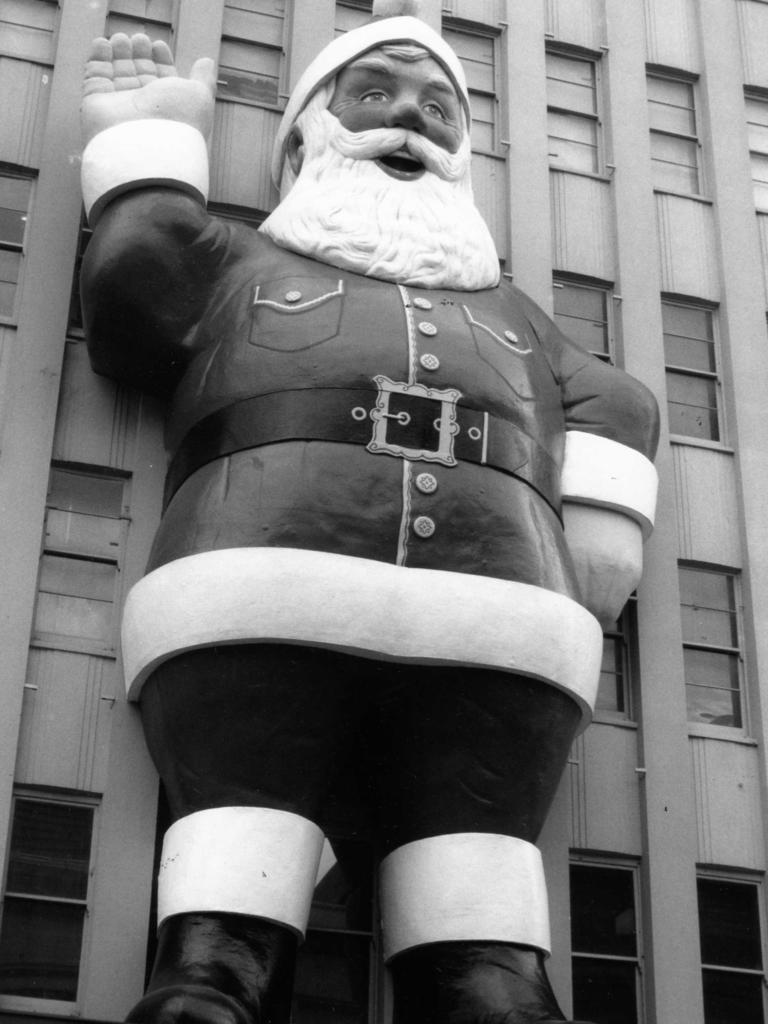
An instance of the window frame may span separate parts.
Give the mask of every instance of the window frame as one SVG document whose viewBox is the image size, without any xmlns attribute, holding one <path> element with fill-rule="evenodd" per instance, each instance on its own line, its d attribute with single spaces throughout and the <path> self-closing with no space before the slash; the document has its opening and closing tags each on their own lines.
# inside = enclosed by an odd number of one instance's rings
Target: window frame
<svg viewBox="0 0 768 1024">
<path fill-rule="evenodd" d="M 570 940 L 571 966 L 576 960 L 634 964 L 635 994 L 638 1024 L 642 1024 L 645 1019 L 645 996 L 643 980 L 644 968 L 644 948 L 642 922 L 642 899 L 640 869 L 639 861 L 632 858 L 616 856 L 595 856 L 576 850 L 571 850 L 569 860 L 569 908 L 572 920 L 574 915 L 571 873 L 574 867 L 584 867 L 602 870 L 621 871 L 629 873 L 632 881 L 634 928 L 636 951 L 634 957 L 629 956 L 581 951 L 574 948 L 572 934 Z"/>
<path fill-rule="evenodd" d="M 547 87 L 551 77 L 546 59 L 553 56 L 590 64 L 592 69 L 592 86 L 594 97 L 594 114 L 589 114 L 550 102 L 549 88 L 547 88 L 547 122 L 548 160 L 550 171 L 555 171 L 591 177 L 605 178 L 609 168 L 606 161 L 605 146 L 602 59 L 603 54 L 582 48 L 565 46 L 547 41 L 545 49 L 545 75 Z M 572 118 L 594 125 L 594 169 L 590 170 L 565 165 L 557 162 L 558 156 L 550 151 L 554 137 L 550 129 L 550 113 Z"/>
<path fill-rule="evenodd" d="M 276 44 L 234 35 L 222 29 L 217 60 L 217 85 L 215 97 L 216 103 L 233 103 L 274 112 L 283 113 L 288 98 L 287 83 L 287 44 L 288 18 L 287 3 L 283 3 L 281 42 Z M 226 78 L 222 77 L 222 70 L 228 67 L 222 60 L 222 51 L 226 43 L 237 44 L 276 54 L 278 59 L 278 68 L 276 78 L 277 95 L 274 102 L 224 93 L 221 88 L 226 84 Z M 224 6 L 224 21 L 226 24 L 227 10 L 227 2 Z M 247 76 L 249 72 L 242 72 Z"/>
<path fill-rule="evenodd" d="M 685 71 L 652 65 L 646 65 L 646 82 L 651 79 L 690 86 L 695 133 L 691 134 L 653 127 L 652 111 L 654 102 L 646 85 L 648 92 L 647 99 L 650 142 L 650 154 L 652 186 L 654 193 L 676 195 L 688 198 L 700 199 L 706 197 L 707 178 L 700 132 L 699 99 L 698 76 Z M 654 156 L 654 147 L 653 143 L 655 138 L 677 139 L 692 144 L 696 161 L 695 166 L 697 185 L 696 190 L 688 191 L 656 183 L 654 170 L 657 164 L 675 162 L 662 160 Z"/>
<path fill-rule="evenodd" d="M 731 580 L 733 599 L 732 612 L 735 622 L 737 646 L 711 644 L 694 640 L 686 640 L 683 625 L 683 608 L 689 606 L 683 604 L 681 592 L 680 609 L 682 644 L 683 653 L 687 650 L 697 650 L 730 656 L 736 660 L 738 685 L 737 690 L 741 723 L 736 725 L 698 721 L 688 717 L 688 686 L 698 686 L 705 688 L 727 689 L 723 687 L 707 687 L 703 684 L 689 683 L 684 671 L 683 681 L 686 695 L 686 717 L 689 734 L 716 736 L 721 739 L 745 737 L 749 735 L 749 724 L 750 720 L 746 673 L 744 624 L 741 571 L 736 568 L 681 559 L 678 563 L 678 579 L 680 570 L 714 574 Z"/>
<path fill-rule="evenodd" d="M 665 307 L 672 306 L 685 309 L 702 311 L 709 314 L 712 333 L 712 349 L 714 364 L 714 370 L 703 370 L 667 361 L 665 350 L 665 385 L 669 375 L 691 379 L 709 381 L 713 385 L 715 401 L 714 409 L 718 434 L 717 438 L 688 434 L 683 434 L 673 430 L 669 414 L 670 400 L 668 387 L 666 391 L 667 410 L 670 421 L 670 437 L 676 443 L 693 442 L 700 445 L 723 447 L 727 446 L 726 420 L 724 412 L 722 377 L 722 361 L 717 313 L 719 309 L 718 305 L 704 300 L 663 293 L 661 297 L 662 333 L 666 336 L 663 320 Z"/>
<path fill-rule="evenodd" d="M 77 475 L 122 481 L 122 501 L 119 515 L 102 515 L 98 513 L 78 510 L 75 514 L 119 522 L 119 542 L 113 558 L 99 553 L 73 549 L 64 551 L 54 544 L 47 544 L 44 527 L 41 545 L 34 618 L 30 643 L 31 648 L 73 652 L 115 660 L 118 656 L 119 622 L 123 583 L 122 570 L 126 551 L 128 530 L 130 522 L 130 473 L 112 468 L 68 462 L 54 461 L 51 466 L 51 476 L 56 470 Z M 108 636 L 102 640 L 36 629 L 37 610 L 44 559 L 46 555 L 71 559 L 78 562 L 115 566 L 115 574 L 112 605 L 113 614 Z M 45 519 L 46 525 L 49 511 L 69 511 L 51 503 L 49 482 L 49 494 L 46 498 Z"/>
<path fill-rule="evenodd" d="M 607 640 L 612 640 L 619 644 L 623 675 L 621 682 L 621 695 L 624 705 L 624 709 L 601 707 L 596 703 L 593 720 L 599 722 L 633 726 L 637 724 L 637 699 L 639 672 L 639 638 L 637 618 L 637 594 L 633 592 L 616 621 L 617 630 L 603 629 L 603 651 Z M 604 674 L 601 667 L 601 683 L 598 687 L 598 699 Z"/>
<path fill-rule="evenodd" d="M 612 283 L 593 278 L 554 270 L 552 283 L 553 293 L 569 288 L 600 293 L 604 296 L 605 320 L 604 319 L 606 348 L 602 353 L 591 348 L 585 350 L 600 360 L 614 366 L 619 365 L 618 324 L 615 307 L 617 300 Z M 558 325 L 565 335 L 578 344 L 565 327 Z M 555 311 L 553 319 L 563 314 Z M 588 319 L 574 316 L 573 319 Z"/>
<path fill-rule="evenodd" d="M 490 131 L 492 136 L 492 146 L 472 145 L 472 153 L 505 160 L 509 142 L 502 137 L 505 133 L 503 116 L 505 95 L 503 75 L 503 41 L 501 29 L 491 26 L 449 16 L 443 16 L 442 29 L 455 34 L 478 37 L 488 42 L 493 50 L 492 71 L 493 91 L 468 87 L 470 110 L 473 106 L 473 96 L 482 97 L 489 101 L 491 109 Z M 470 139 L 472 135 L 472 122 L 469 127 Z"/>
<path fill-rule="evenodd" d="M 8 891 L 6 887 L 11 855 L 11 842 L 17 800 L 24 800 L 46 804 L 61 804 L 92 809 L 90 844 L 87 887 L 84 899 L 80 900 L 34 895 L 34 900 L 47 903 L 84 906 L 76 997 L 72 1000 L 60 1000 L 34 996 L 24 996 L 0 991 L 0 1010 L 39 1012 L 50 1014 L 80 1015 L 82 1011 L 82 990 L 89 946 L 95 881 L 101 801 L 98 795 L 85 792 L 79 792 L 27 785 L 15 787 L 12 800 L 8 841 L 6 847 L 2 881 L 2 899 L 0 903 L 0 929 Z M 24 893 L 13 893 L 13 897 L 27 898 Z"/>
<path fill-rule="evenodd" d="M 768 961 L 766 941 L 768 937 L 765 902 L 764 879 L 761 875 L 744 872 L 719 870 L 705 866 L 699 866 L 696 873 L 697 889 L 697 918 L 700 941 L 699 949 L 702 989 L 703 994 L 704 971 L 716 971 L 723 974 L 733 974 L 762 978 L 760 988 L 762 1000 L 763 1024 L 768 1024 Z M 702 930 L 701 925 L 701 905 L 698 895 L 698 885 L 699 881 L 710 881 L 749 886 L 754 890 L 758 924 L 760 930 L 759 945 L 763 964 L 762 969 L 754 969 L 712 964 L 704 961 L 701 949 Z M 704 1024 L 708 1024 L 705 1015 Z"/>
<path fill-rule="evenodd" d="M 38 174 L 37 170 L 3 162 L 0 161 L 0 179 L 21 180 L 29 183 L 29 193 L 26 211 L 24 215 L 24 229 L 21 241 L 17 242 L 0 238 L 0 252 L 10 252 L 18 255 L 18 274 L 14 289 L 13 300 L 9 312 L 3 313 L 0 308 L 0 324 L 9 324 L 13 326 L 16 322 L 18 297 L 23 279 L 26 252 Z"/>
<path fill-rule="evenodd" d="M 750 164 L 755 210 L 758 215 L 768 215 L 768 91 L 761 90 L 753 87 L 745 87 L 744 94 Z M 754 122 L 749 117 L 749 103 L 761 103 L 765 110 L 766 141 L 765 150 L 755 149 L 750 143 L 751 126 Z M 766 160 L 766 181 L 755 176 L 755 167 L 753 158 L 757 156 Z M 765 195 L 764 206 L 757 200 L 757 182 L 761 182 Z"/>
</svg>

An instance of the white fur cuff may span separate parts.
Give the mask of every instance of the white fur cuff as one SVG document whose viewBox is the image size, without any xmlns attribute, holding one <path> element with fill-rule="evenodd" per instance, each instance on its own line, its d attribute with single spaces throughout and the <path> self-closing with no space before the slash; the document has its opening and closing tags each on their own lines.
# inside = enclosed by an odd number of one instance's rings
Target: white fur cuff
<svg viewBox="0 0 768 1024">
<path fill-rule="evenodd" d="M 423 839 L 399 847 L 383 860 L 380 868 L 384 955 L 387 960 L 408 949 L 424 944 L 448 941 L 502 941 L 532 946 L 550 952 L 549 919 L 545 880 L 540 852 L 534 845 L 522 840 L 502 835 L 482 833 L 460 833 Z"/>
<path fill-rule="evenodd" d="M 133 587 L 126 602 L 123 621 L 123 654 L 130 699 L 137 699 L 143 682 L 160 663 L 182 652 L 218 644 L 272 642 L 310 644 L 366 657 L 416 663 L 485 667 L 532 676 L 565 690 L 582 707 L 586 727 L 595 696 L 602 650 L 602 634 L 596 619 L 576 601 L 549 590 L 518 582 L 437 570 L 405 567 L 339 554 L 284 548 L 242 548 L 219 550 L 188 556 L 154 570 Z"/>
<path fill-rule="evenodd" d="M 208 155 L 205 139 L 198 130 L 182 122 L 159 119 L 143 119 L 117 124 L 97 134 L 86 147 L 82 160 L 82 187 L 86 213 L 91 223 L 96 221 L 106 203 L 116 195 L 135 188 L 160 185 L 171 186 L 189 192 L 205 204 L 209 188 Z"/>
<path fill-rule="evenodd" d="M 642 454 L 628 446 L 600 436 L 580 431 L 569 431 L 566 435 L 566 443 L 561 485 L 563 500 L 606 507 L 625 514 L 639 523 L 646 538 L 653 528 L 658 482 L 658 477 L 653 463 Z"/>
<path fill-rule="evenodd" d="M 323 846 L 323 833 L 314 823 L 296 814 L 267 808 L 227 807 L 197 812 L 179 820 L 166 832 L 158 879 L 158 925 L 174 914 L 196 912 L 226 912 L 256 916 L 276 921 L 303 935 L 306 928 Z"/>
</svg>

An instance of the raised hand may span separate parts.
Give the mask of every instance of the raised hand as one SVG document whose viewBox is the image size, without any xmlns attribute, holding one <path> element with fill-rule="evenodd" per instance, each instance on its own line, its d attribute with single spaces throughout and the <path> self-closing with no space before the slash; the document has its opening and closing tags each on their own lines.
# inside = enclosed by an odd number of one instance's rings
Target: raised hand
<svg viewBox="0 0 768 1024">
<path fill-rule="evenodd" d="M 170 50 L 163 41 L 151 42 L 147 35 L 137 34 L 131 37 L 119 32 L 109 39 L 101 38 L 94 40 L 85 71 L 81 117 L 85 144 L 104 129 L 129 121 L 151 118 L 180 121 L 198 129 L 207 138 L 212 128 L 216 80 L 214 62 L 207 57 L 195 62 L 188 79 L 178 76 Z"/>
</svg>

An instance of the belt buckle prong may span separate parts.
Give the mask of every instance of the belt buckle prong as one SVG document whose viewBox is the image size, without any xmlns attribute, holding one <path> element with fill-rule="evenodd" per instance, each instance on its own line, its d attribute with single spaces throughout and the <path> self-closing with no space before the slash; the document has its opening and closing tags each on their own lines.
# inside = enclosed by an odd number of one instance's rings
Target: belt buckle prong
<svg viewBox="0 0 768 1024">
<path fill-rule="evenodd" d="M 448 466 L 456 465 L 457 461 L 453 453 L 454 437 L 459 432 L 456 405 L 462 393 L 456 388 L 437 389 L 421 384 L 394 381 L 384 375 L 377 375 L 373 378 L 378 390 L 375 407 L 369 412 L 374 424 L 372 437 L 366 449 L 375 454 L 388 454 L 411 460 L 441 463 Z M 391 395 L 404 395 L 440 402 L 440 414 L 434 421 L 438 434 L 438 446 L 436 450 L 409 447 L 387 440 L 388 420 L 395 419 L 404 427 L 410 422 L 410 416 L 406 412 L 392 413 L 388 410 Z"/>
</svg>

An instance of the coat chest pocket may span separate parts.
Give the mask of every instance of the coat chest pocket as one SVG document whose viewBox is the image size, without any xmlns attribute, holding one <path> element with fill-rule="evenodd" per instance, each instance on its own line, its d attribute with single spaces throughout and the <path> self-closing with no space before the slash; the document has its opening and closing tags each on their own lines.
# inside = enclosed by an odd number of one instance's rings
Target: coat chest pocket
<svg viewBox="0 0 768 1024">
<path fill-rule="evenodd" d="M 311 348 L 333 338 L 339 331 L 345 282 L 341 279 L 325 278 L 285 277 L 254 286 L 249 339 L 251 345 L 272 350 L 295 352 Z"/>
</svg>

